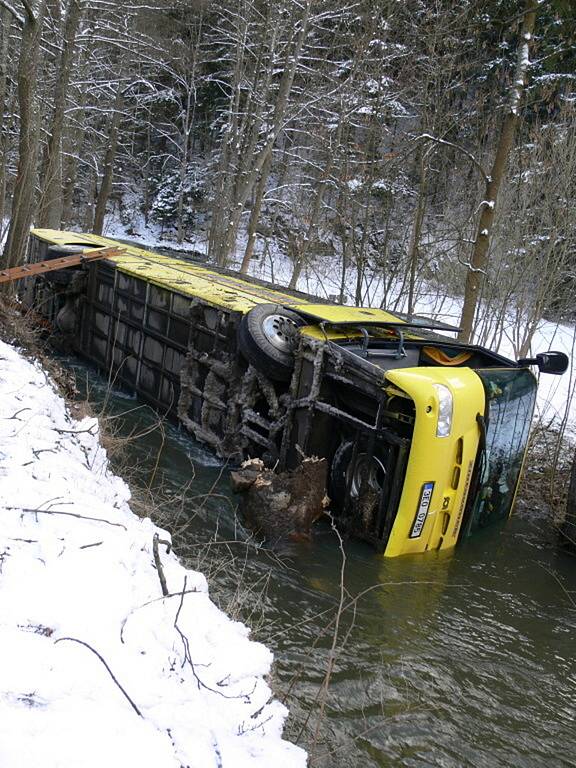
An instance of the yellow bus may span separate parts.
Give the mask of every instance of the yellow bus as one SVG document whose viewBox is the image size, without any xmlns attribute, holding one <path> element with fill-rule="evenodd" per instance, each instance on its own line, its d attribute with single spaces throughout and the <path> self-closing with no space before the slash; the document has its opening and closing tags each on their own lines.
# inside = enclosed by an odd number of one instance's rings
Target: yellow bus
<svg viewBox="0 0 576 768">
<path fill-rule="evenodd" d="M 460 540 L 510 514 L 520 477 L 532 419 L 537 385 L 530 366 L 561 374 L 569 363 L 563 353 L 548 352 L 529 360 L 511 361 L 483 347 L 456 342 L 451 326 L 419 318 L 411 319 L 379 309 L 336 305 L 185 259 L 164 255 L 95 235 L 38 229 L 31 233 L 29 257 L 30 263 L 89 249 L 114 246 L 124 249 L 121 256 L 27 280 L 22 299 L 62 331 L 78 352 L 166 413 L 173 415 L 197 438 L 233 464 L 255 455 L 279 470 L 296 466 L 304 456 L 318 456 L 328 460 L 330 508 L 344 531 L 371 542 L 387 557 L 453 548 Z"/>
</svg>

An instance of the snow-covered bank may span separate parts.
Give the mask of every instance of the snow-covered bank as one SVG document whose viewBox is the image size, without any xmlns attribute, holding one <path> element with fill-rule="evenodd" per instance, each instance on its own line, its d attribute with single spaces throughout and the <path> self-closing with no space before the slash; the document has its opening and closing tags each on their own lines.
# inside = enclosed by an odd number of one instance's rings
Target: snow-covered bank
<svg viewBox="0 0 576 768">
<path fill-rule="evenodd" d="M 94 418 L 75 421 L 39 366 L 24 359 L 15 349 L 0 341 L 0 648 L 0 767 L 5 768 L 72 768 L 136 766 L 141 768 L 234 766 L 305 766 L 306 752 L 281 739 L 287 710 L 272 698 L 265 679 L 273 657 L 265 646 L 248 640 L 248 628 L 227 618 L 210 600 L 203 575 L 185 570 L 163 544 L 158 547 L 170 596 L 162 598 L 159 574 L 154 565 L 153 538 L 168 539 L 169 535 L 131 513 L 127 484 L 110 472 Z"/>
</svg>

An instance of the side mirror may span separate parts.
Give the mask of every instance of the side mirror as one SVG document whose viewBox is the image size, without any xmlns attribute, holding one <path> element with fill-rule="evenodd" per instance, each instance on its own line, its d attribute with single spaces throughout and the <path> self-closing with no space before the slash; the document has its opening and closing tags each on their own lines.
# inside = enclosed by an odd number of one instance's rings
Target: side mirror
<svg viewBox="0 0 576 768">
<path fill-rule="evenodd" d="M 547 373 L 559 375 L 564 373 L 567 369 L 569 364 L 569 358 L 565 353 L 557 351 L 551 351 L 537 354 L 535 358 L 525 358 L 517 361 L 519 366 L 536 365 L 542 373 Z"/>
</svg>

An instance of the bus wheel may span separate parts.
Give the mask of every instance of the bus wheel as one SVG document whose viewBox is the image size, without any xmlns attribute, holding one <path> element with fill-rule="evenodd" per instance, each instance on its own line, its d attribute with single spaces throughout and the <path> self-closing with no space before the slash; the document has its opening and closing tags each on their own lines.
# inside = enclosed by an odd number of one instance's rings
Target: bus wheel
<svg viewBox="0 0 576 768">
<path fill-rule="evenodd" d="M 367 530 L 371 525 L 374 514 L 380 502 L 380 498 L 384 488 L 386 477 L 386 470 L 384 462 L 377 456 L 357 450 L 355 461 L 352 461 L 354 452 L 354 443 L 350 441 L 343 441 L 335 452 L 330 469 L 329 495 L 344 507 L 347 493 L 352 504 L 359 515 L 358 523 L 362 520 L 364 526 Z"/>
<path fill-rule="evenodd" d="M 304 320 L 297 314 L 278 305 L 270 304 L 259 304 L 249 311 L 242 319 L 239 330 L 239 341 L 240 351 L 255 368 L 270 378 L 279 381 L 288 381 L 291 376 L 294 364 L 294 350 L 297 340 L 297 328 L 304 324 Z"/>
</svg>

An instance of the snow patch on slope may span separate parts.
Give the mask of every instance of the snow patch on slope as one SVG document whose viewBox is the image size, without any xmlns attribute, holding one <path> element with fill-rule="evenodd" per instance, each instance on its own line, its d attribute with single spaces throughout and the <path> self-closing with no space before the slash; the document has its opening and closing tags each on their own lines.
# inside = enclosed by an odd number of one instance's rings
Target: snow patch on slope
<svg viewBox="0 0 576 768">
<path fill-rule="evenodd" d="M 111 472 L 99 439 L 96 419 L 73 420 L 41 367 L 24 359 L 14 348 L 0 342 L 0 647 L 0 765 L 15 768 L 67 768 L 136 765 L 140 768 L 235 766 L 287 767 L 306 765 L 306 752 L 281 739 L 287 710 L 272 698 L 264 677 L 270 670 L 273 655 L 265 646 L 248 640 L 249 629 L 225 616 L 210 600 L 204 575 L 184 569 L 162 543 L 160 553 L 171 597 L 162 598 L 153 558 L 153 534 L 167 541 L 170 535 L 130 512 L 128 486 Z"/>
</svg>

